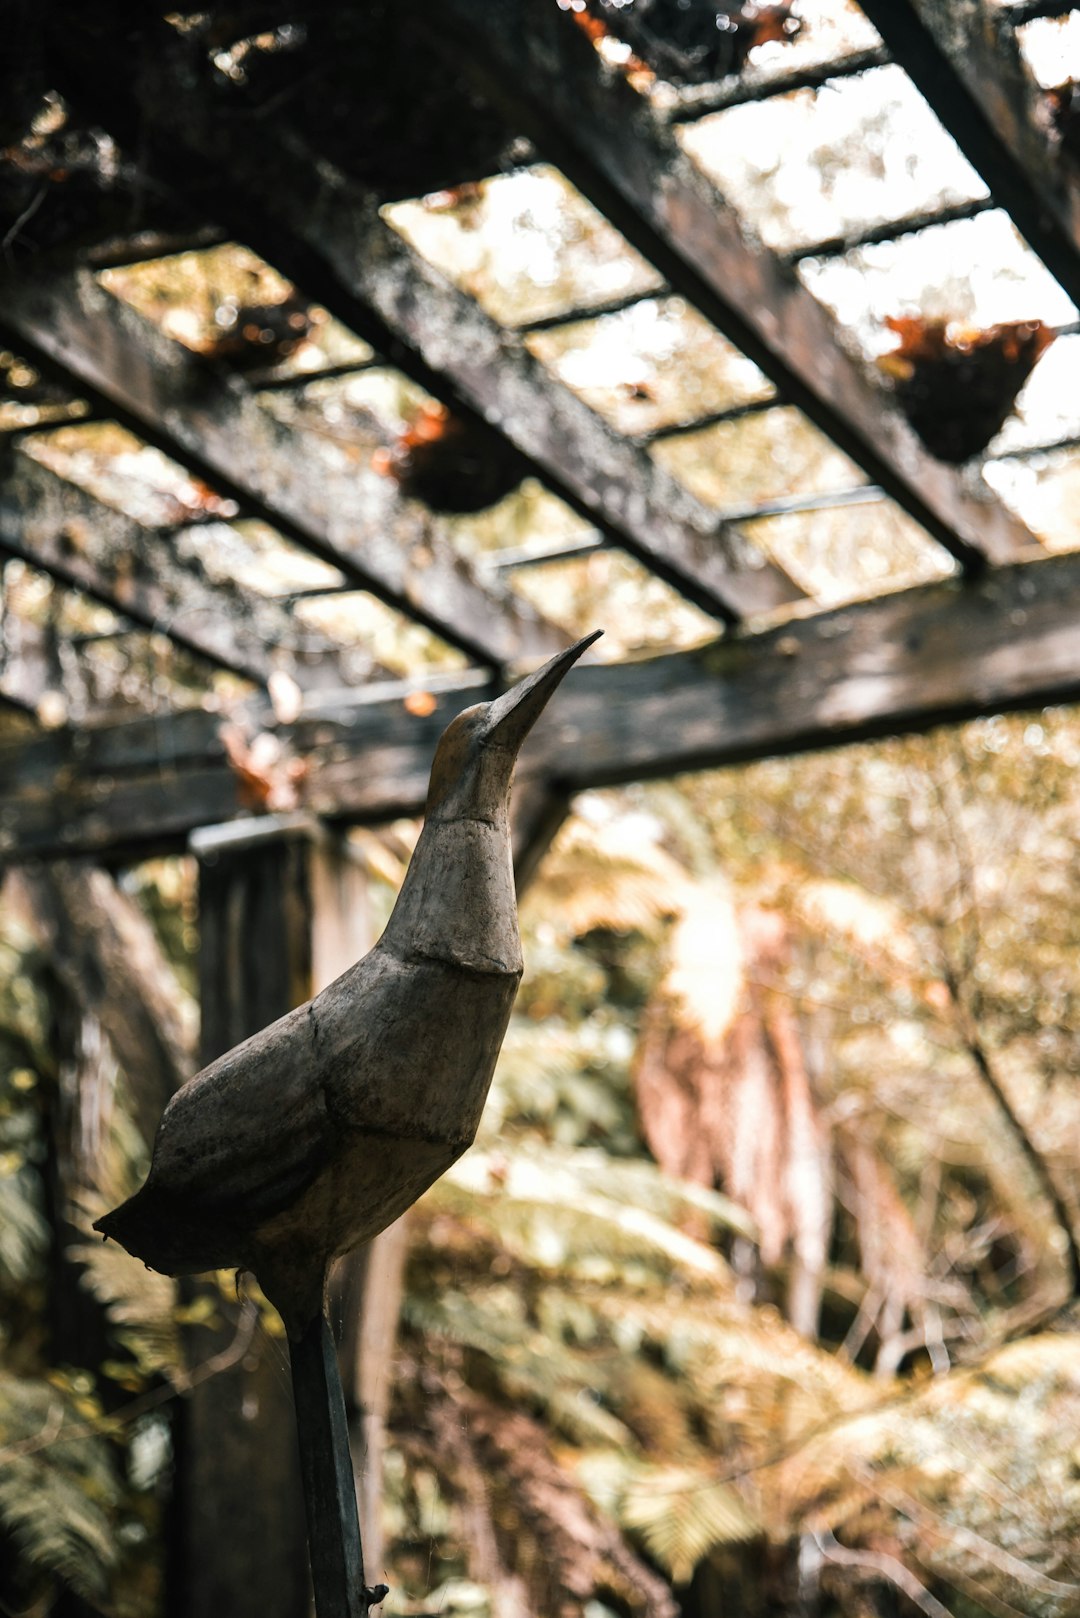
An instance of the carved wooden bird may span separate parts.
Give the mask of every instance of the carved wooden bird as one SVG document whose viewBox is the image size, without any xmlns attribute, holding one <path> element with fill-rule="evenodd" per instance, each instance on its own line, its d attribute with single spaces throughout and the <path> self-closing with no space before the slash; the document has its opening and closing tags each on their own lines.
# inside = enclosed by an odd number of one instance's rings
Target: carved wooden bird
<svg viewBox="0 0 1080 1618">
<path fill-rule="evenodd" d="M 232 1267 L 253 1272 L 296 1342 L 321 1311 L 328 1262 L 383 1230 L 461 1155 L 474 1138 L 522 970 L 508 816 L 511 777 L 521 744 L 566 672 L 598 637 L 599 631 L 573 645 L 496 700 L 467 709 L 448 726 L 437 747 L 427 799 L 426 822 L 386 930 L 368 955 L 322 992 L 215 1061 L 181 1088 L 168 1104 L 157 1132 L 145 1186 L 95 1226 L 152 1268 L 174 1276 Z"/>
</svg>

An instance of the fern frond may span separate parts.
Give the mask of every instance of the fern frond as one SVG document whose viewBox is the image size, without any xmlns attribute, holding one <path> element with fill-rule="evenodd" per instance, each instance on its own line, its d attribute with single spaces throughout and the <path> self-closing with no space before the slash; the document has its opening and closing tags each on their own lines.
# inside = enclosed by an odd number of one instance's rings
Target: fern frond
<svg viewBox="0 0 1080 1618">
<path fill-rule="evenodd" d="M 89 1192 L 81 1195 L 76 1210 L 80 1225 L 87 1231 L 87 1241 L 70 1246 L 68 1256 L 85 1267 L 82 1282 L 105 1307 L 119 1343 L 131 1354 L 137 1376 L 148 1378 L 159 1374 L 174 1382 L 183 1366 L 183 1353 L 176 1321 L 177 1291 L 175 1281 L 146 1267 L 114 1242 L 102 1242 L 89 1231 L 94 1219 L 106 1210 L 106 1203 Z"/>
<path fill-rule="evenodd" d="M 110 1574 L 119 1559 L 113 1515 L 119 1492 L 105 1441 L 85 1434 L 85 1420 L 65 1393 L 45 1382 L 0 1375 L 0 1521 L 26 1566 L 57 1578 L 88 1601 L 101 1601 L 107 1592 Z"/>
<path fill-rule="evenodd" d="M 1080 1495 L 1076 1487 L 1075 1434 L 1080 1417 L 1080 1390 L 1074 1336 L 1050 1334 L 1005 1346 L 976 1368 L 937 1379 L 916 1395 L 838 1424 L 785 1461 L 774 1475 L 775 1500 L 785 1506 L 789 1530 L 842 1528 L 849 1543 L 875 1534 L 918 1533 L 920 1559 L 931 1574 L 962 1586 L 969 1579 L 986 1591 L 993 1611 L 1005 1606 L 1044 1618 L 1071 1618 L 1080 1597 Z"/>
<path fill-rule="evenodd" d="M 407 1297 L 404 1308 L 406 1322 L 429 1337 L 448 1339 L 485 1357 L 508 1398 L 546 1412 L 553 1425 L 574 1443 L 626 1446 L 633 1442 L 629 1429 L 601 1402 L 607 1376 L 604 1363 L 551 1340 L 547 1335 L 529 1324 L 517 1291 L 503 1286 L 467 1292 L 443 1288 L 435 1298 Z"/>
<path fill-rule="evenodd" d="M 708 1217 L 715 1229 L 753 1235 L 753 1225 L 743 1211 L 722 1195 L 670 1178 L 648 1162 L 613 1159 L 597 1149 L 532 1148 L 518 1150 L 509 1161 L 496 1153 L 470 1152 L 451 1169 L 431 1195 L 436 1201 L 453 1189 L 472 1195 L 472 1213 L 496 1220 L 504 1232 L 524 1209 L 547 1211 L 532 1233 L 545 1241 L 552 1256 L 546 1260 L 539 1251 L 521 1253 L 524 1260 L 549 1264 L 571 1261 L 575 1253 L 603 1253 L 603 1239 L 612 1244 L 609 1250 L 620 1255 L 637 1250 L 646 1263 L 659 1257 L 699 1275 L 723 1281 L 728 1270 L 718 1251 L 679 1230 L 677 1222 L 691 1212 Z"/>
<path fill-rule="evenodd" d="M 640 817 L 615 819 L 598 826 L 576 815 L 561 829 L 522 908 L 526 916 L 537 913 L 557 918 L 559 926 L 572 936 L 581 936 L 597 927 L 621 932 L 651 927 L 661 917 L 678 911 L 686 881 L 686 872 L 665 850 L 641 837 Z"/>
<path fill-rule="evenodd" d="M 761 1534 L 761 1525 L 743 1499 L 729 1486 L 717 1482 L 706 1467 L 659 1467 L 639 1465 L 632 1471 L 622 1491 L 617 1514 L 620 1524 L 638 1534 L 650 1554 L 678 1585 L 688 1582 L 698 1564 L 717 1546 L 749 1541 Z"/>
<path fill-rule="evenodd" d="M 680 1023 L 698 1030 L 709 1044 L 720 1041 L 733 1023 L 743 991 L 746 965 L 735 906 L 728 885 L 716 879 L 693 888 L 670 939 L 670 959 L 663 990 L 678 1009 Z"/>
<path fill-rule="evenodd" d="M 40 1176 L 24 1165 L 17 1151 L 0 1153 L 0 1284 L 11 1287 L 25 1284 L 38 1272 L 48 1248 L 49 1231 L 41 1210 Z"/>
</svg>

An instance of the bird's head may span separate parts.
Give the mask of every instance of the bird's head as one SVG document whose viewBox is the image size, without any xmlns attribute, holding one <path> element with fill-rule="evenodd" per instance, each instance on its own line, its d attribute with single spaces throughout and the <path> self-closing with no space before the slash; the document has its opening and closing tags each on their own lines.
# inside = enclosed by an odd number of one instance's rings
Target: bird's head
<svg viewBox="0 0 1080 1618">
<path fill-rule="evenodd" d="M 560 653 L 494 701 L 478 704 L 460 713 L 444 731 L 437 748 L 431 774 L 425 816 L 429 821 L 469 817 L 489 820 L 505 807 L 514 765 L 523 742 L 565 674 L 602 632 L 597 630 Z"/>
</svg>

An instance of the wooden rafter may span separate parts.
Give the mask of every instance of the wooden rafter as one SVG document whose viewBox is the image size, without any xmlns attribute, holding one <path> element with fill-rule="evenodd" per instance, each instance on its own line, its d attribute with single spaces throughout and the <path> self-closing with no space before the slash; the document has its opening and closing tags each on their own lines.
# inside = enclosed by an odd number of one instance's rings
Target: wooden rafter
<svg viewBox="0 0 1080 1618">
<path fill-rule="evenodd" d="M 843 744 L 990 713 L 1080 699 L 1080 555 L 1067 553 L 989 570 L 976 580 L 923 586 L 793 621 L 768 632 L 635 662 L 579 668 L 566 680 L 559 707 L 538 726 L 522 760 L 522 783 L 541 783 L 556 794 Z M 179 844 L 194 827 L 235 818 L 244 811 L 213 715 L 186 713 L 158 720 L 0 745 L 0 852 L 20 856 L 65 848 L 102 851 Z M 326 818 L 369 822 L 422 811 L 434 742 L 451 716 L 479 696 L 473 687 L 438 694 L 427 714 L 406 709 L 403 692 L 332 705 L 277 732 L 287 751 L 305 763 L 304 807 Z"/>
<path fill-rule="evenodd" d="M 618 433 L 548 372 L 515 336 L 499 328 L 478 306 L 429 266 L 368 206 L 341 215 L 339 243 L 322 238 L 339 274 L 349 276 L 351 292 L 367 298 L 398 344 L 420 359 L 430 385 L 464 403 L 498 429 L 526 456 L 544 480 L 570 507 L 702 610 L 727 621 L 770 611 L 797 601 L 802 593 L 776 565 L 766 561 L 738 531 L 702 503 L 638 445 Z M 414 369 L 398 345 L 397 354 L 404 370 Z"/>
<path fill-rule="evenodd" d="M 132 638 L 139 626 L 119 616 L 109 630 L 85 636 L 65 636 L 50 618 L 43 622 L 5 609 L 0 625 L 0 705 L 20 711 L 37 724 L 51 728 L 64 723 L 82 726 L 106 725 L 131 716 L 151 712 L 160 707 L 160 696 L 150 680 L 140 680 L 134 691 L 117 694 L 115 672 L 82 664 L 75 649 L 102 642 L 123 643 L 130 651 Z M 18 557 L 0 543 L 0 566 Z"/>
<path fill-rule="evenodd" d="M 1031 246 L 1075 302 L 1080 303 L 1080 177 L 1053 151 L 1048 124 L 1037 115 L 1038 86 L 1021 55 L 1010 10 L 977 0 L 859 0 L 862 7 L 930 105 Z"/>
<path fill-rule="evenodd" d="M 69 587 L 80 590 L 139 625 L 167 633 L 172 640 L 225 669 L 265 686 L 276 669 L 288 672 L 302 688 L 346 686 L 370 677 L 379 670 L 368 654 L 345 652 L 317 631 L 306 629 L 288 609 L 229 580 L 211 580 L 194 555 L 184 556 L 184 531 L 171 535 L 154 531 L 102 503 L 17 449 L 0 475 L 0 550 L 23 559 Z"/>
<path fill-rule="evenodd" d="M 872 224 L 786 250 L 781 256 L 785 263 L 796 264 L 806 259 L 839 257 L 866 246 L 897 241 L 904 237 L 947 224 L 966 221 L 999 206 L 991 195 L 918 211 L 880 223 Z"/>
<path fill-rule="evenodd" d="M 637 444 L 619 435 L 534 359 L 520 335 L 499 326 L 478 305 L 422 260 L 380 216 L 378 201 L 311 151 L 291 130 L 285 139 L 268 120 L 251 139 L 251 113 L 240 96 L 224 97 L 196 43 L 167 30 L 147 38 L 141 65 L 117 91 L 89 76 L 78 91 L 82 106 L 122 139 L 135 128 L 143 156 L 170 185 L 185 186 L 216 219 L 284 272 L 408 374 L 449 404 L 506 438 L 561 499 L 701 609 L 727 622 L 771 611 L 800 599 L 800 588 L 735 529 L 727 527 Z"/>
<path fill-rule="evenodd" d="M 463 63 L 481 74 L 485 92 L 504 101 L 537 144 L 680 292 L 767 372 L 788 401 L 797 405 L 936 539 L 968 567 L 1010 560 L 1033 542 L 1030 532 L 983 487 L 976 492 L 958 472 L 931 457 L 880 386 L 845 349 L 835 321 L 776 255 L 747 240 L 736 217 L 621 73 L 606 66 L 571 17 L 546 0 L 446 0 L 438 15 L 454 31 Z"/>
<path fill-rule="evenodd" d="M 672 123 L 695 121 L 705 116 L 736 106 L 789 94 L 803 89 L 817 89 L 843 79 L 859 76 L 872 69 L 887 64 L 890 58 L 884 46 L 872 45 L 823 63 L 814 63 L 779 72 L 773 71 L 765 74 L 748 70 L 717 85 L 691 86 L 681 91 L 669 118 Z"/>
<path fill-rule="evenodd" d="M 419 621 L 481 662 L 496 665 L 544 658 L 569 640 L 521 601 L 478 582 L 467 563 L 442 544 L 419 509 L 399 501 L 391 484 L 361 464 L 333 466 L 318 444 L 306 443 L 304 431 L 283 426 L 264 408 L 242 380 L 215 369 L 168 338 L 141 315 L 106 291 L 88 268 L 48 271 L 38 262 L 32 276 L 11 278 L 3 284 L 0 328 L 15 347 L 63 367 L 83 393 L 94 394 L 133 423 L 143 435 L 235 497 L 249 514 L 263 518 L 304 548 L 338 568 L 354 583 Z"/>
</svg>

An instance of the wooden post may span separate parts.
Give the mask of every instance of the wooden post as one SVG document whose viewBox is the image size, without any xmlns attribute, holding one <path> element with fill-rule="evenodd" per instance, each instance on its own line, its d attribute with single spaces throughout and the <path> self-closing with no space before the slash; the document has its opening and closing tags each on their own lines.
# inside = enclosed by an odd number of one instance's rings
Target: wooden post
<svg viewBox="0 0 1080 1618">
<path fill-rule="evenodd" d="M 304 1508 L 286 1344 L 268 1337 L 260 1324 L 239 1361 L 200 1383 L 183 1403 L 178 1426 L 168 1618 L 200 1618 L 227 1611 L 229 1618 L 308 1618 L 311 1597 Z M 363 877 L 344 846 L 308 819 L 269 816 L 256 822 L 197 833 L 191 843 L 200 865 L 200 932 L 201 1058 L 204 1064 L 307 998 L 363 952 L 369 939 Z M 186 1283 L 189 1300 L 208 1298 L 222 1324 L 188 1328 L 189 1353 L 196 1362 L 229 1350 L 241 1328 L 241 1309 L 209 1283 Z"/>
</svg>

